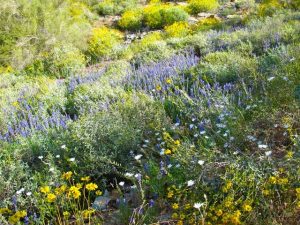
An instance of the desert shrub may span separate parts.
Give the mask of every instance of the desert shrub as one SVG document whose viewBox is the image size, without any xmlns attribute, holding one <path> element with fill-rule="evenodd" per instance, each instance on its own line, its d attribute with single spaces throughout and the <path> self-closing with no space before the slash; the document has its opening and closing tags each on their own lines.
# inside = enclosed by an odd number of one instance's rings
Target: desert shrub
<svg viewBox="0 0 300 225">
<path fill-rule="evenodd" d="M 171 56 L 174 51 L 170 48 L 167 46 L 166 42 L 162 41 L 156 41 L 156 42 L 149 44 L 143 48 L 142 48 L 135 52 L 134 56 L 132 57 L 131 62 L 132 62 L 137 65 L 146 64 L 152 62 L 156 62 L 165 58 L 167 58 Z"/>
<path fill-rule="evenodd" d="M 87 171 L 93 171 L 94 174 L 105 174 L 113 171 L 112 168 L 116 167 L 115 163 L 120 163 L 123 167 L 117 167 L 118 170 L 129 165 L 130 152 L 136 152 L 146 131 L 162 127 L 166 119 L 161 105 L 154 102 L 147 97 L 142 95 L 123 97 L 123 101 L 118 102 L 107 111 L 101 112 L 91 117 L 82 117 L 72 128 L 73 137 L 72 142 L 74 147 L 73 154 L 80 162 L 82 172 Z"/>
<path fill-rule="evenodd" d="M 6 205 L 13 206 L 13 205 L 17 198 L 20 200 L 18 206 L 23 207 L 25 203 L 25 198 L 20 196 L 16 195 L 17 191 L 24 187 L 24 192 L 31 192 L 35 185 L 32 181 L 30 173 L 31 171 L 26 163 L 22 161 L 22 156 L 18 150 L 14 150 L 14 152 L 11 151 L 13 150 L 9 145 L 0 146 L 1 150 L 0 157 L 1 162 L 0 167 L 0 180 L 1 184 L 0 191 L 0 208 Z"/>
<path fill-rule="evenodd" d="M 176 22 L 171 25 L 164 28 L 166 33 L 168 37 L 182 37 L 187 36 L 190 32 L 189 26 L 188 23 L 184 22 Z"/>
<path fill-rule="evenodd" d="M 277 11 L 281 8 L 282 8 L 280 1 L 276 0 L 265 0 L 259 5 L 258 14 L 261 16 L 271 16 Z"/>
<path fill-rule="evenodd" d="M 145 7 L 143 12 L 144 16 L 145 24 L 149 27 L 153 29 L 156 29 L 164 27 L 164 26 L 173 24 L 174 22 L 185 21 L 187 20 L 188 16 L 188 15 L 184 10 L 180 8 L 175 6 L 164 5 L 160 5 L 154 4 L 156 5 L 150 5 L 146 7 Z"/>
<path fill-rule="evenodd" d="M 149 27 L 154 29 L 161 28 L 163 23 L 163 19 L 161 13 L 161 9 L 162 11 L 163 6 L 159 5 L 150 5 L 146 7 L 145 7 L 143 11 L 145 23 L 145 25 Z"/>
<path fill-rule="evenodd" d="M 167 7 L 160 13 L 162 13 L 163 25 L 170 25 L 176 22 L 182 21 L 186 21 L 189 15 L 181 8 L 173 6 L 169 6 L 171 7 Z"/>
<path fill-rule="evenodd" d="M 188 12 L 190 12 L 192 14 L 197 14 L 201 12 L 205 12 L 213 10 L 217 8 L 218 6 L 218 2 L 215 0 L 189 0 L 188 3 L 189 3 L 187 7 Z"/>
<path fill-rule="evenodd" d="M 109 0 L 108 0 L 101 2 L 95 7 L 97 11 L 100 15 L 113 15 L 115 13 L 114 6 L 113 2 Z"/>
<path fill-rule="evenodd" d="M 193 30 L 197 31 L 201 31 L 208 30 L 220 27 L 220 20 L 217 18 L 213 17 L 209 17 L 199 21 L 198 23 L 193 26 L 192 27 Z"/>
<path fill-rule="evenodd" d="M 127 11 L 123 13 L 121 18 L 118 23 L 118 24 L 122 29 L 129 30 L 139 30 L 142 26 L 142 22 L 143 18 L 142 11 L 138 9 L 139 10 L 133 10 Z"/>
<path fill-rule="evenodd" d="M 248 56 L 240 55 L 237 58 L 237 53 L 231 52 L 214 52 L 216 53 L 211 53 L 205 56 L 202 66 L 202 73 L 211 76 L 213 80 L 222 83 L 233 82 L 237 82 L 239 78 L 246 79 L 251 79 L 255 78 L 257 68 L 257 64 L 256 60 Z"/>
<path fill-rule="evenodd" d="M 59 78 L 63 78 L 67 77 L 71 74 L 85 67 L 86 60 L 84 54 L 77 48 L 69 44 L 61 44 L 54 47 L 50 52 L 43 55 L 41 59 L 36 60 L 31 64 L 27 65 L 24 69 L 25 73 L 32 76 L 37 76 L 46 75 Z"/>
<path fill-rule="evenodd" d="M 6 66 L 10 65 L 14 69 L 18 71 L 23 69 L 27 66 L 33 64 L 37 61 L 42 64 L 46 52 L 50 52 L 61 43 L 68 43 L 66 49 L 70 45 L 80 50 L 84 50 L 86 46 L 86 42 L 90 28 L 90 21 L 85 13 L 90 13 L 87 8 L 84 9 L 81 15 L 72 16 L 72 6 L 71 2 L 67 1 L 60 5 L 57 1 L 47 1 L 46 3 L 38 0 L 28 2 L 20 1 L 14 1 L 10 0 L 1 6 L 0 11 L 1 16 L 0 20 L 1 32 L 1 47 L 3 54 L 1 54 L 0 64 Z M 39 67 L 47 67 L 47 65 L 42 65 Z M 81 32 L 77 32 L 80 28 Z"/>
<path fill-rule="evenodd" d="M 137 6 L 138 1 L 136 0 L 104 0 L 96 5 L 94 8 L 96 8 L 96 9 L 100 15 L 111 15 L 120 14 L 128 10 L 132 9 Z"/>
<path fill-rule="evenodd" d="M 89 40 L 89 45 L 88 52 L 89 54 L 92 58 L 92 60 L 96 60 L 102 58 L 106 56 L 106 57 L 113 52 L 113 48 L 120 44 L 123 37 L 122 33 L 114 29 L 110 29 L 106 27 L 102 27 L 100 28 L 94 28 L 91 36 Z"/>
</svg>

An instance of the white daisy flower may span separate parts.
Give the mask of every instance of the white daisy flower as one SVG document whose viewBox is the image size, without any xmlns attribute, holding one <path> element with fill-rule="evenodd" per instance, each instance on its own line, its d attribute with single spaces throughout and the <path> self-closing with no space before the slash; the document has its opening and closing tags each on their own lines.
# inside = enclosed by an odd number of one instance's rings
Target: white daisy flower
<svg viewBox="0 0 300 225">
<path fill-rule="evenodd" d="M 134 157 L 136 160 L 140 160 L 141 159 L 143 155 L 139 154 Z"/>
<path fill-rule="evenodd" d="M 204 166 L 205 161 L 201 160 L 198 160 L 198 164 L 202 166 L 203 164 Z"/>
<path fill-rule="evenodd" d="M 195 181 L 191 180 L 190 179 L 187 183 L 187 184 L 189 187 L 194 185 L 195 183 Z"/>
</svg>

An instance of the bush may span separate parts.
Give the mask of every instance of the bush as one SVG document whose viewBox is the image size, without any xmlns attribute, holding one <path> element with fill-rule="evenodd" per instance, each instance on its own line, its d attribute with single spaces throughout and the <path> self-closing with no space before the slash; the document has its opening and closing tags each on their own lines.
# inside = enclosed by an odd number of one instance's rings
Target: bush
<svg viewBox="0 0 300 225">
<path fill-rule="evenodd" d="M 163 25 L 163 19 L 161 13 L 161 11 L 164 6 L 160 5 L 150 5 L 143 9 L 145 25 L 153 29 L 157 29 L 162 27 Z"/>
<path fill-rule="evenodd" d="M 65 78 L 72 74 L 80 69 L 84 68 L 86 62 L 84 54 L 77 48 L 69 44 L 61 44 L 54 47 L 51 52 L 44 54 L 42 58 L 36 60 L 32 63 L 28 65 L 24 68 L 24 72 L 29 75 L 34 76 L 41 76 L 45 75 L 58 78 Z"/>
<path fill-rule="evenodd" d="M 187 20 L 189 16 L 182 8 L 171 6 L 172 7 L 167 7 L 163 10 L 162 11 L 162 16 L 164 25 L 171 25 L 176 22 L 182 21 L 186 21 Z"/>
<path fill-rule="evenodd" d="M 140 29 L 142 26 L 142 22 L 143 18 L 142 11 L 140 10 L 131 10 L 129 11 L 125 11 L 127 12 L 123 13 L 121 19 L 120 19 L 118 24 L 122 29 L 135 31 Z"/>
<path fill-rule="evenodd" d="M 101 15 L 113 15 L 120 14 L 126 11 L 127 10 L 133 9 L 137 4 L 138 1 L 136 0 L 105 0 L 101 2 L 96 6 L 96 8 L 97 12 Z"/>
<path fill-rule="evenodd" d="M 254 81 L 257 69 L 257 64 L 256 60 L 248 56 L 240 55 L 235 52 L 215 52 L 209 54 L 205 56 L 204 61 L 201 65 L 201 69 L 200 70 L 203 74 L 208 75 L 214 80 L 223 84 L 230 82 L 237 82 L 239 79 L 250 80 Z"/>
<path fill-rule="evenodd" d="M 87 8 L 82 8 L 78 11 L 74 12 L 74 5 L 69 1 L 64 2 L 64 4 L 60 4 L 56 1 L 45 1 L 40 0 L 30 1 L 16 1 L 10 0 L 0 7 L 0 42 L 2 43 L 0 47 L 1 54 L 0 59 L 0 66 L 6 66 L 10 65 L 14 70 L 19 71 L 30 65 L 35 64 L 40 60 L 39 64 L 43 64 L 44 54 L 54 51 L 52 50 L 62 43 L 67 43 L 67 47 L 72 46 L 81 50 L 85 50 L 87 38 L 91 27 L 90 21 L 85 14 L 90 13 Z M 48 65 L 38 65 L 45 68 Z"/>
<path fill-rule="evenodd" d="M 173 24 L 174 22 L 185 21 L 187 20 L 188 16 L 188 15 L 184 10 L 180 8 L 175 6 L 163 5 L 150 5 L 144 8 L 144 18 L 145 24 L 149 27 L 153 29 L 157 29 L 165 27 L 164 26 Z"/>
<path fill-rule="evenodd" d="M 201 12 L 205 12 L 210 11 L 217 8 L 218 6 L 218 2 L 215 0 L 189 0 L 188 3 L 189 3 L 187 7 L 188 12 L 192 14 L 197 14 Z"/>
<path fill-rule="evenodd" d="M 114 10 L 114 5 L 112 1 L 108 0 L 109 1 L 105 0 L 107 1 L 100 2 L 97 6 L 96 8 L 98 13 L 101 15 L 113 15 L 115 13 Z"/>
<path fill-rule="evenodd" d="M 89 40 L 89 47 L 88 52 L 91 56 L 93 61 L 104 57 L 107 56 L 112 53 L 114 47 L 115 47 L 120 44 L 123 37 L 122 33 L 116 30 L 107 28 L 108 27 L 103 27 L 99 28 L 94 28 L 92 32 L 92 34 Z"/>
<path fill-rule="evenodd" d="M 281 2 L 277 0 L 265 0 L 259 5 L 258 14 L 261 16 L 271 16 L 277 11 L 284 6 L 281 5 Z"/>
<path fill-rule="evenodd" d="M 220 27 L 220 20 L 214 17 L 210 17 L 203 19 L 198 22 L 193 26 L 193 30 L 198 31 L 202 31 L 211 29 Z"/>
<path fill-rule="evenodd" d="M 168 37 L 182 37 L 187 36 L 190 32 L 190 30 L 187 22 L 175 22 L 175 23 L 169 26 L 165 27 L 165 31 Z"/>
<path fill-rule="evenodd" d="M 146 131 L 161 128 L 166 121 L 165 113 L 161 105 L 151 100 L 146 96 L 137 94 L 124 96 L 122 101 L 118 101 L 115 105 L 110 107 L 109 111 L 100 112 L 94 116 L 84 117 L 80 120 L 72 127 L 73 157 L 78 158 L 81 173 L 93 171 L 97 176 L 114 171 L 112 168 L 116 167 L 114 162 L 121 163 L 122 166 L 126 167 L 130 167 L 129 160 L 131 156 L 130 152 L 134 153 L 139 149 L 139 145 L 142 141 Z"/>
</svg>

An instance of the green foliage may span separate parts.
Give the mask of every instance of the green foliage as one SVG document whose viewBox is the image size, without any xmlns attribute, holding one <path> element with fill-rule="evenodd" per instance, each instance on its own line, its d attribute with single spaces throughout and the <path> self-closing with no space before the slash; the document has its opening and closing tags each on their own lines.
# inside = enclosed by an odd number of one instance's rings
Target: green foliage
<svg viewBox="0 0 300 225">
<path fill-rule="evenodd" d="M 114 162 L 121 163 L 122 167 L 126 167 L 131 166 L 128 164 L 131 151 L 135 152 L 144 135 L 147 130 L 152 129 L 160 128 L 166 121 L 164 113 L 160 105 L 152 101 L 145 96 L 140 95 L 134 96 L 124 96 L 124 102 L 118 102 L 115 107 L 108 111 L 98 112 L 95 116 L 87 118 L 83 118 L 72 127 L 72 144 L 74 147 L 73 156 L 79 160 L 80 160 L 80 170 L 83 172 L 94 171 L 95 174 L 104 174 L 109 172 L 114 166 L 115 168 Z M 123 168 L 116 168 L 119 170 Z"/>
<path fill-rule="evenodd" d="M 125 11 L 122 15 L 121 19 L 119 20 L 118 24 L 120 27 L 121 28 L 127 30 L 131 30 L 133 31 L 141 29 L 142 25 L 143 15 L 142 16 L 142 11 L 139 9 L 134 9 L 136 10 Z"/>
<path fill-rule="evenodd" d="M 190 30 L 188 24 L 185 22 L 175 22 L 175 23 L 171 25 L 164 28 L 166 33 L 168 37 L 183 37 L 187 36 L 190 32 Z"/>
<path fill-rule="evenodd" d="M 161 4 L 157 5 L 150 5 L 144 8 L 144 16 L 145 24 L 149 27 L 153 29 L 163 28 L 164 26 L 173 24 L 174 22 L 185 21 L 187 20 L 188 16 L 188 14 L 181 8 L 175 6 L 163 5 L 159 5 Z"/>
<path fill-rule="evenodd" d="M 192 14 L 197 14 L 201 12 L 205 12 L 213 10 L 217 8 L 218 6 L 218 2 L 215 0 L 189 0 L 188 3 L 189 3 L 187 7 L 188 12 Z"/>
<path fill-rule="evenodd" d="M 128 10 L 130 10 L 136 7 L 138 3 L 138 1 L 136 0 L 105 0 L 97 4 L 95 7 L 99 14 L 102 15 L 113 15 L 120 14 Z"/>
<path fill-rule="evenodd" d="M 110 29 L 106 27 L 103 27 L 99 28 L 94 28 L 92 32 L 92 34 L 89 40 L 89 43 L 88 52 L 91 57 L 93 61 L 109 56 L 113 52 L 115 47 L 120 44 L 123 37 L 122 33 L 114 29 Z"/>
<path fill-rule="evenodd" d="M 73 3 L 66 1 L 62 2 L 58 0 L 44 2 L 39 0 L 29 1 L 16 1 L 10 0 L 1 3 L 0 12 L 1 16 L 0 20 L 1 34 L 1 55 L 0 64 L 5 66 L 9 65 L 16 70 L 20 70 L 29 65 L 35 64 L 36 61 L 40 61 L 41 64 L 45 64 L 43 60 L 45 53 L 54 51 L 55 46 L 67 44 L 66 47 L 71 46 L 80 50 L 85 50 L 85 41 L 88 35 L 90 28 L 88 9 L 83 6 L 79 9 L 77 3 Z M 45 70 L 48 65 L 41 65 Z M 75 12 L 74 7 L 79 11 Z M 82 32 L 77 32 L 79 28 Z M 54 70 L 60 70 L 58 67 Z"/>
</svg>

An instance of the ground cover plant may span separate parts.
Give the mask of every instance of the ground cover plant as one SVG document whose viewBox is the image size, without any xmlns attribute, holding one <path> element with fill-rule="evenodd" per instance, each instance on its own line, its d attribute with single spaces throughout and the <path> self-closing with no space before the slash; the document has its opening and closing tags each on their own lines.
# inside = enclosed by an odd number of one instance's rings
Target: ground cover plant
<svg viewBox="0 0 300 225">
<path fill-rule="evenodd" d="M 0 224 L 57 224 L 61 225 L 86 224 L 172 224 L 231 225 L 244 224 L 297 225 L 300 220 L 300 54 L 300 14 L 298 1 L 212 1 L 118 1 L 68 0 L 32 1 L 10 0 L 0 2 L 1 49 L 0 68 Z"/>
</svg>

